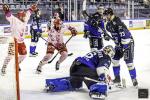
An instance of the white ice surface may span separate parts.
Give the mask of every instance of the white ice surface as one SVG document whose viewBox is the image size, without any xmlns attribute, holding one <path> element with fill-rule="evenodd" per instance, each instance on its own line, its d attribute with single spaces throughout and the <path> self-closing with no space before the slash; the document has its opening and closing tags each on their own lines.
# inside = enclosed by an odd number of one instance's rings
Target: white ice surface
<svg viewBox="0 0 150 100">
<path fill-rule="evenodd" d="M 59 71 L 55 71 L 55 64 L 58 59 L 59 56 L 50 64 L 43 66 L 43 71 L 41 75 L 39 75 L 35 74 L 35 69 L 36 69 L 39 62 L 43 57 L 45 55 L 46 49 L 45 41 L 41 39 L 39 41 L 37 46 L 37 50 L 39 54 L 37 57 L 29 57 L 29 53 L 26 59 L 24 60 L 20 66 L 22 70 L 20 73 L 20 82 L 21 96 L 21 100 L 91 100 L 91 98 L 89 98 L 88 91 L 84 85 L 84 89 L 86 89 L 81 91 L 83 92 L 69 92 L 51 93 L 47 93 L 42 90 L 45 88 L 45 79 L 48 78 L 54 78 L 68 76 L 69 74 L 69 69 L 72 62 L 76 57 L 81 56 L 82 56 L 90 51 L 88 39 L 84 39 L 82 35 L 79 35 L 71 39 L 70 41 L 67 45 L 67 46 L 69 53 L 73 53 L 73 55 L 69 57 L 62 63 Z M 137 72 L 137 78 L 139 83 L 139 87 L 143 88 L 147 88 L 150 89 L 150 78 L 147 77 L 150 77 L 150 30 L 136 30 L 131 32 L 135 40 L 135 57 L 134 61 Z M 107 100 L 139 100 L 138 97 L 138 90 L 134 88 L 133 88 L 129 74 L 129 73 L 123 59 L 122 59 L 120 63 L 121 65 L 121 73 L 122 77 L 126 79 L 127 84 L 127 88 L 121 91 L 117 92 L 109 93 L 108 96 Z M 27 46 L 27 50 L 29 51 L 30 39 L 26 39 L 25 42 Z M 109 44 L 113 44 L 112 40 L 111 42 L 105 42 L 105 45 Z M 65 42 L 69 37 L 70 36 L 68 36 L 64 37 Z M 110 72 L 112 73 L 112 67 L 110 67 Z M 113 76 L 111 73 L 112 77 L 114 77 Z"/>
</svg>

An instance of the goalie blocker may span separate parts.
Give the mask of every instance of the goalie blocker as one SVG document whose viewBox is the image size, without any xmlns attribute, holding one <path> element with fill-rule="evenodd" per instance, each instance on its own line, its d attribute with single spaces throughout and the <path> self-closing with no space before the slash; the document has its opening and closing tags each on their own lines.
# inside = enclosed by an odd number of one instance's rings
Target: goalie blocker
<svg viewBox="0 0 150 100">
<path fill-rule="evenodd" d="M 46 79 L 46 90 L 52 92 L 70 91 L 74 90 L 78 90 L 78 89 L 82 88 L 82 82 L 84 82 L 89 90 L 90 90 L 90 97 L 91 97 L 96 94 L 98 94 L 98 98 L 105 97 L 107 96 L 107 91 L 109 79 L 109 75 L 108 70 L 111 63 L 111 58 L 115 53 L 113 47 L 109 45 L 109 46 L 104 47 L 102 50 L 98 51 L 93 51 L 87 54 L 83 57 L 79 57 L 74 60 L 70 68 L 70 77 L 61 78 L 51 79 Z M 87 77 L 93 80 L 87 80 L 87 79 L 84 78 Z M 94 81 L 92 81 L 94 80 L 98 80 L 98 82 Z"/>
</svg>

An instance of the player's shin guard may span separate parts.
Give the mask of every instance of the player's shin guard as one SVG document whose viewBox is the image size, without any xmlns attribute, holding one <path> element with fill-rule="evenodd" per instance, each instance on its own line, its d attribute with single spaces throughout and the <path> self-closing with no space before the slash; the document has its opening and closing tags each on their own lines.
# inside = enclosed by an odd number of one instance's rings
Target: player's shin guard
<svg viewBox="0 0 150 100">
<path fill-rule="evenodd" d="M 70 77 L 64 77 L 64 78 L 50 79 L 46 79 L 46 85 L 47 91 L 54 92 L 68 91 L 73 90 L 73 89 L 70 83 L 69 78 Z"/>
<path fill-rule="evenodd" d="M 121 82 L 120 75 L 120 66 L 114 66 L 113 69 L 114 74 L 115 78 L 113 81 L 115 83 L 120 83 Z"/>
</svg>

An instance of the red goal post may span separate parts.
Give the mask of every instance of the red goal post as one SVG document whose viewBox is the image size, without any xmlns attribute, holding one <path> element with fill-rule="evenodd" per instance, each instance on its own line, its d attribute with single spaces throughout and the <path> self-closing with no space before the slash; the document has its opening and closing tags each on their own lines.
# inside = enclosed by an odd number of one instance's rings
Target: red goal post
<svg viewBox="0 0 150 100">
<path fill-rule="evenodd" d="M 4 36 L 0 36 L 0 73 L 1 73 L 2 65 L 3 67 L 4 60 L 8 54 L 9 51 L 8 50 L 9 43 L 13 43 L 14 45 L 13 44 L 13 49 L 11 50 L 15 50 L 12 52 L 15 52 L 13 56 L 12 54 L 12 58 L 11 60 L 8 64 L 6 70 L 6 74 L 4 75 L 1 74 L 0 76 L 0 100 L 20 100 L 20 96 L 19 79 L 19 72 L 18 55 L 18 45 L 16 39 L 12 37 L 8 36 L 9 37 Z"/>
</svg>

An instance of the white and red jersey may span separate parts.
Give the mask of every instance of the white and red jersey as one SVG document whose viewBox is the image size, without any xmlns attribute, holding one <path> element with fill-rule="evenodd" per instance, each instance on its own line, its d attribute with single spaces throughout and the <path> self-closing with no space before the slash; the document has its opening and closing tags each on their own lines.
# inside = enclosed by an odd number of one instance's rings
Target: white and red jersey
<svg viewBox="0 0 150 100">
<path fill-rule="evenodd" d="M 11 32 L 11 36 L 14 36 L 17 40 L 18 43 L 22 43 L 24 40 L 24 35 L 27 23 L 30 18 L 31 12 L 31 10 L 27 10 L 29 11 L 26 11 L 25 21 L 23 22 L 13 15 L 12 14 L 11 12 L 7 13 L 6 15 L 6 19 L 10 22 Z"/>
<path fill-rule="evenodd" d="M 64 32 L 69 29 L 68 28 L 67 26 L 61 26 L 61 28 L 58 32 L 53 26 L 52 29 L 49 31 L 48 36 L 48 42 L 52 43 L 53 45 L 57 47 L 57 44 L 61 44 L 65 42 L 63 40 Z"/>
</svg>

